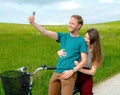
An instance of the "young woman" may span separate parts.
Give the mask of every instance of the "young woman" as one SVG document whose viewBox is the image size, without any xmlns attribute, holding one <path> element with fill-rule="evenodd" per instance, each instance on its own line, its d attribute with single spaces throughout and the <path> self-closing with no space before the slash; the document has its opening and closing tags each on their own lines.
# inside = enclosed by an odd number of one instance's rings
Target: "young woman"
<svg viewBox="0 0 120 95">
<path fill-rule="evenodd" d="M 84 36 L 87 45 L 88 51 L 88 53 L 87 62 L 85 66 L 76 73 L 78 74 L 77 79 L 75 85 L 80 91 L 80 95 L 92 95 L 93 80 L 92 75 L 94 75 L 98 67 L 101 65 L 102 61 L 102 52 L 101 47 L 99 34 L 97 30 L 93 28 L 88 30 L 87 30 L 85 34 L 85 38 Z M 64 57 L 66 54 L 66 53 L 63 49 L 59 51 L 58 50 L 58 54 L 60 57 Z M 77 61 L 73 62 L 77 65 L 78 65 L 79 61 Z"/>
</svg>

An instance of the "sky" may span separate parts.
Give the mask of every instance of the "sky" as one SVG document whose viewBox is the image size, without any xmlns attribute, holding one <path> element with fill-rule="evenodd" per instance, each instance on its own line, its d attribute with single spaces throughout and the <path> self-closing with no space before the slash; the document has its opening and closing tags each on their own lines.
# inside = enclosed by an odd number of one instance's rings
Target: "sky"
<svg viewBox="0 0 120 95">
<path fill-rule="evenodd" d="M 32 13 L 34 11 L 36 12 L 35 19 L 36 22 L 40 24 L 48 25 L 61 24 L 68 24 L 69 20 L 72 15 L 78 15 L 82 16 L 83 19 L 85 24 L 91 24 L 107 22 L 116 21 L 120 20 L 120 0 L 0 0 L 0 22 L 14 23 L 29 24 L 28 22 L 28 18 Z"/>
</svg>

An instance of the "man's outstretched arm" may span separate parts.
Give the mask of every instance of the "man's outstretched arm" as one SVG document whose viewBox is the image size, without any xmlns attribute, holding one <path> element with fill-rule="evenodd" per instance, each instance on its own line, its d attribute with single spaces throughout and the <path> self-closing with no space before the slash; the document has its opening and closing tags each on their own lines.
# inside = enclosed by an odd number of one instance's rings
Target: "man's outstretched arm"
<svg viewBox="0 0 120 95">
<path fill-rule="evenodd" d="M 41 33 L 47 36 L 56 40 L 58 39 L 58 36 L 56 32 L 51 31 L 47 30 L 41 26 L 37 24 L 34 20 L 35 20 L 35 17 L 32 15 L 33 16 L 29 16 L 28 20 L 31 25 L 35 28 Z"/>
</svg>

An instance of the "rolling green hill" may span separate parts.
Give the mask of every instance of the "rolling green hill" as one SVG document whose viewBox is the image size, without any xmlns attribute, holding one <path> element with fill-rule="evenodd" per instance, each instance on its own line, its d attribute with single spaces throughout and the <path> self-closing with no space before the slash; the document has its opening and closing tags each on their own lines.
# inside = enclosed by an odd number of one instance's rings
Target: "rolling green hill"
<svg viewBox="0 0 120 95">
<path fill-rule="evenodd" d="M 59 44 L 55 41 L 51 39 L 44 36 L 34 29 L 31 25 L 25 24 L 18 24 L 4 23 L 0 23 L 0 73 L 1 73 L 8 70 L 15 70 L 20 67 L 22 66 L 26 66 L 27 67 L 29 72 L 33 72 L 36 68 L 44 64 L 51 66 L 55 66 L 58 57 L 56 52 L 59 50 Z M 103 63 L 101 67 L 99 68 L 94 76 L 94 84 L 95 84 L 108 78 L 115 74 L 120 72 L 120 61 L 119 63 L 120 56 L 119 51 L 120 53 L 120 21 L 115 21 L 113 22 L 102 23 L 94 24 L 89 24 L 83 25 L 83 26 L 80 32 L 80 35 L 83 36 L 85 31 L 90 28 L 94 28 L 98 29 L 100 34 L 102 46 L 103 54 Z M 33 91 L 32 89 L 33 95 L 47 95 L 47 90 L 50 77 L 53 71 L 41 71 L 34 76 Z M 56 32 L 59 31 L 64 31 L 64 32 L 68 31 L 67 26 L 65 25 L 43 25 L 45 28 Z M 0 84 L 0 95 L 4 95 L 1 83 Z"/>
</svg>

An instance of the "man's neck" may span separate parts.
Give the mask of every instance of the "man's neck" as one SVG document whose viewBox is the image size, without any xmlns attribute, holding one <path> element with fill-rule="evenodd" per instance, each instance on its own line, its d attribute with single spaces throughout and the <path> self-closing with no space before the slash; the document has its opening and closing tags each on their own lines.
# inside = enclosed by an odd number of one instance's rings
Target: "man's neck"
<svg viewBox="0 0 120 95">
<path fill-rule="evenodd" d="M 79 34 L 75 33 L 70 33 L 70 36 L 75 37 L 79 37 Z"/>
</svg>

